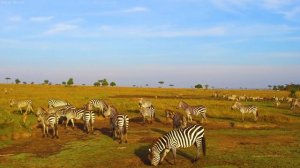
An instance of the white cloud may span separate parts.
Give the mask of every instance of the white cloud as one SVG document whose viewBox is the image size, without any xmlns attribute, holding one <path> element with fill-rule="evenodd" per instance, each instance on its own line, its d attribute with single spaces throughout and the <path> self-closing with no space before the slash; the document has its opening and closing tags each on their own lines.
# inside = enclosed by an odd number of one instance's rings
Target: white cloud
<svg viewBox="0 0 300 168">
<path fill-rule="evenodd" d="M 67 32 L 78 28 L 78 26 L 74 24 L 66 23 L 60 23 L 55 25 L 47 31 L 46 32 L 45 34 L 51 35 L 52 34 L 56 34 L 64 32 Z"/>
<path fill-rule="evenodd" d="M 53 19 L 55 17 L 51 16 L 35 16 L 37 17 L 32 17 L 28 20 L 35 22 L 40 22 L 49 21 Z"/>
<path fill-rule="evenodd" d="M 134 8 L 124 9 L 126 10 L 122 10 L 119 12 L 126 13 L 133 13 L 148 12 L 149 10 L 150 9 L 143 7 L 132 7 Z"/>
<path fill-rule="evenodd" d="M 20 16 L 11 16 L 13 17 L 9 17 L 8 20 L 12 22 L 18 22 L 22 21 L 22 17 Z"/>
</svg>

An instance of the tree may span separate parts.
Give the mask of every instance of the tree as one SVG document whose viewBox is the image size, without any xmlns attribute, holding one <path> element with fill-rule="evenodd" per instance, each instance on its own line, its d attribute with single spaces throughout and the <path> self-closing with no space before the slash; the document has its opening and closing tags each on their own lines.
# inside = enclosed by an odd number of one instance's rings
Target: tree
<svg viewBox="0 0 300 168">
<path fill-rule="evenodd" d="M 148 84 L 144 85 L 147 87 L 150 85 Z"/>
<path fill-rule="evenodd" d="M 200 84 L 195 85 L 194 87 L 199 89 L 204 87 Z"/>
<path fill-rule="evenodd" d="M 175 86 L 173 84 L 169 84 L 170 88 L 171 87 Z"/>
<path fill-rule="evenodd" d="M 69 78 L 68 82 L 67 80 L 67 85 L 70 86 L 74 84 L 73 78 Z"/>
<path fill-rule="evenodd" d="M 6 80 L 8 84 L 8 81 L 12 78 L 9 77 L 4 78 L 6 79 Z"/>
<path fill-rule="evenodd" d="M 44 83 L 42 84 L 47 84 L 45 85 L 49 84 L 49 80 L 44 80 Z"/>
<path fill-rule="evenodd" d="M 296 98 L 296 91 L 297 93 L 296 89 L 292 89 L 291 91 L 290 89 L 290 97 Z"/>
<path fill-rule="evenodd" d="M 208 89 L 209 85 L 207 84 L 205 84 L 205 89 Z"/>
<path fill-rule="evenodd" d="M 98 81 L 96 82 L 94 82 L 93 85 L 96 86 L 100 86 L 100 82 Z"/>
<path fill-rule="evenodd" d="M 64 81 L 61 83 L 64 85 L 66 85 L 66 82 Z"/>
<path fill-rule="evenodd" d="M 116 86 L 116 83 L 115 82 L 111 82 L 110 85 L 110 86 L 114 87 L 112 86 Z"/>
<path fill-rule="evenodd" d="M 32 86 L 34 83 L 35 82 L 31 82 Z"/>
<path fill-rule="evenodd" d="M 272 88 L 272 85 L 268 85 L 268 87 L 271 91 Z"/>
<path fill-rule="evenodd" d="M 23 84 L 27 84 L 27 82 L 23 81 Z"/>
<path fill-rule="evenodd" d="M 108 86 L 109 84 L 107 80 L 105 79 L 103 79 L 102 84 L 102 86 Z"/>
<path fill-rule="evenodd" d="M 161 88 L 164 83 L 164 81 L 160 81 L 158 83 L 162 86 L 160 86 Z"/>
<path fill-rule="evenodd" d="M 18 84 L 21 82 L 18 78 L 16 80 L 15 78 L 15 83 Z"/>
</svg>

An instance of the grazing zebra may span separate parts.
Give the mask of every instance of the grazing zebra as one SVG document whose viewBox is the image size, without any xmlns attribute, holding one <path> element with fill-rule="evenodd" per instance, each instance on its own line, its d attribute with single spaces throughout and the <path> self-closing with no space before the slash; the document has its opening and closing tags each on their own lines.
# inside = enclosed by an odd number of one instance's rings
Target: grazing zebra
<svg viewBox="0 0 300 168">
<path fill-rule="evenodd" d="M 185 102 L 181 100 L 178 105 L 178 108 L 180 108 L 184 110 L 185 110 L 185 111 L 188 121 L 192 122 L 192 115 L 198 116 L 200 113 L 202 117 L 201 123 L 203 123 L 203 120 L 204 118 L 207 123 L 207 119 L 206 115 L 207 109 L 206 107 L 201 105 L 195 106 L 191 106 L 189 105 Z"/>
<path fill-rule="evenodd" d="M 48 108 L 61 107 L 59 106 L 71 105 L 71 104 L 63 100 L 51 99 L 48 101 Z"/>
<path fill-rule="evenodd" d="M 142 108 L 147 108 L 151 106 L 152 106 L 152 102 L 149 100 L 144 100 L 143 98 L 139 98 L 139 107 Z"/>
<path fill-rule="evenodd" d="M 74 122 L 74 120 L 82 119 L 85 109 L 80 108 L 78 109 L 69 108 L 69 110 L 68 108 L 65 112 L 66 121 L 65 128 L 67 128 L 67 126 L 70 120 L 71 120 L 71 122 L 74 130 L 75 127 Z"/>
<path fill-rule="evenodd" d="M 21 114 L 22 113 L 22 109 L 25 108 L 26 108 L 26 110 L 24 114 L 23 115 L 23 121 L 25 124 L 27 117 L 27 113 L 31 111 L 33 112 L 32 100 L 17 100 L 19 101 L 12 99 L 11 99 L 9 103 L 11 108 L 14 105 L 16 105 L 18 109 L 18 112 L 19 110 Z"/>
<path fill-rule="evenodd" d="M 242 114 L 242 121 L 244 121 L 244 114 L 247 113 L 252 113 L 254 116 L 254 120 L 257 121 L 258 117 L 258 109 L 257 107 L 252 105 L 248 106 L 244 106 L 239 102 L 235 102 L 231 108 L 232 109 L 234 110 L 235 109 L 239 110 Z"/>
<path fill-rule="evenodd" d="M 49 114 L 44 110 L 40 108 L 39 108 L 36 114 L 38 118 L 38 122 L 41 122 L 43 127 L 43 137 L 45 137 L 45 135 L 49 136 L 49 128 L 50 126 L 53 130 L 53 133 L 52 138 L 59 138 L 58 135 L 58 116 L 54 114 Z"/>
<path fill-rule="evenodd" d="M 155 117 L 155 110 L 154 106 L 150 105 L 152 106 L 146 108 L 142 107 L 140 108 L 140 112 L 143 118 L 143 122 L 145 123 L 146 122 L 146 118 L 150 117 L 149 118 L 149 121 L 147 118 L 148 124 L 149 122 L 152 123 L 152 122 Z"/>
<path fill-rule="evenodd" d="M 92 134 L 94 130 L 93 126 L 95 118 L 95 115 L 93 111 L 84 111 L 82 118 L 82 119 L 84 122 L 84 129 L 87 133 L 91 132 L 89 131 L 89 127 L 91 127 L 91 130 Z"/>
<path fill-rule="evenodd" d="M 118 113 L 116 108 L 112 106 L 109 106 L 107 110 L 105 111 L 103 115 L 105 116 L 103 117 L 108 117 L 109 115 L 110 119 L 111 135 L 113 138 L 115 134 L 114 135 L 115 131 L 114 133 L 115 124 L 114 126 L 114 120 L 119 113 Z"/>
<path fill-rule="evenodd" d="M 91 99 L 87 104 L 88 110 L 90 110 L 90 111 L 94 109 L 94 108 L 99 109 L 99 112 L 104 113 L 104 110 L 105 112 L 108 108 L 108 107 L 107 103 L 103 100 L 95 99 Z"/>
<path fill-rule="evenodd" d="M 200 146 L 202 146 L 203 155 L 205 156 L 206 152 L 206 143 L 204 133 L 204 129 L 202 126 L 198 125 L 194 125 L 181 129 L 177 129 L 173 130 L 159 138 L 149 150 L 150 151 L 150 155 L 151 165 L 157 166 L 159 162 L 162 163 L 162 162 L 169 151 L 172 150 L 174 162 L 175 165 L 176 161 L 176 149 L 179 148 L 186 148 L 191 146 L 194 145 L 197 147 L 197 153 L 196 157 L 194 161 L 195 161 L 199 160 L 200 156 Z M 162 158 L 160 155 L 162 151 L 163 153 Z"/>
<path fill-rule="evenodd" d="M 300 109 L 300 101 L 297 99 L 296 99 L 292 102 L 291 107 L 291 109 L 293 109 L 297 107 L 299 107 Z"/>
<path fill-rule="evenodd" d="M 116 139 L 114 138 L 119 138 L 120 140 L 119 144 L 120 143 L 124 142 L 122 141 L 124 140 L 126 144 L 127 142 L 127 133 L 129 125 L 129 120 L 128 116 L 123 114 L 118 114 L 120 115 L 116 115 L 113 119 L 112 117 L 112 121 L 113 129 L 112 127 L 113 133 L 113 138 Z"/>
</svg>

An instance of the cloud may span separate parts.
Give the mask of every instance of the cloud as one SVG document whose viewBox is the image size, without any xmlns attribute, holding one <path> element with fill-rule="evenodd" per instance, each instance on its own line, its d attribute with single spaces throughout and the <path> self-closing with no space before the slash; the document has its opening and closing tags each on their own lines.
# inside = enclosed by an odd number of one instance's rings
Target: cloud
<svg viewBox="0 0 300 168">
<path fill-rule="evenodd" d="M 35 17 L 31 17 L 29 20 L 33 22 L 40 22 L 49 21 L 53 19 L 55 17 L 51 16 L 37 16 Z"/>
<path fill-rule="evenodd" d="M 74 24 L 66 23 L 60 23 L 55 25 L 47 31 L 44 33 L 49 35 L 61 33 L 63 32 L 67 32 L 78 28 L 78 26 Z"/>
<path fill-rule="evenodd" d="M 13 17 L 9 17 L 8 20 L 12 22 L 18 22 L 22 21 L 22 17 L 20 16 L 11 16 Z"/>
<path fill-rule="evenodd" d="M 122 13 L 136 13 L 147 12 L 150 10 L 148 8 L 142 7 L 135 7 L 131 8 L 119 11 Z"/>
</svg>

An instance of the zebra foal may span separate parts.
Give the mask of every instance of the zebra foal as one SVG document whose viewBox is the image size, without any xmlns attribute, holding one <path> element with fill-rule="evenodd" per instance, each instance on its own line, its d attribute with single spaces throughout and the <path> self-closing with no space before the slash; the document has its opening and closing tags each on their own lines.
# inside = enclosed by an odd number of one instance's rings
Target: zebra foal
<svg viewBox="0 0 300 168">
<path fill-rule="evenodd" d="M 153 105 L 149 106 L 151 107 L 147 107 L 145 108 L 141 106 L 140 111 L 141 116 L 142 114 L 143 119 L 143 123 L 147 122 L 146 121 L 146 118 L 148 122 L 148 123 L 152 123 L 154 118 L 155 118 L 155 109 Z M 149 120 L 148 120 L 147 118 L 149 118 Z"/>
<path fill-rule="evenodd" d="M 193 160 L 195 161 L 199 160 L 200 156 L 200 147 L 202 146 L 203 155 L 205 156 L 206 152 L 206 143 L 204 133 L 204 129 L 202 126 L 198 125 L 194 125 L 181 129 L 177 129 L 173 130 L 159 138 L 149 150 L 150 154 L 150 157 L 151 165 L 156 166 L 160 163 L 162 163 L 167 154 L 170 150 L 172 150 L 174 162 L 175 165 L 176 161 L 176 149 L 179 148 L 186 148 L 195 145 L 197 149 L 197 154 L 195 159 Z M 161 158 L 161 155 L 162 151 L 163 153 Z"/>
<path fill-rule="evenodd" d="M 238 110 L 241 112 L 242 116 L 242 121 L 244 121 L 244 114 L 247 113 L 252 113 L 254 116 L 254 121 L 257 121 L 258 117 L 258 109 L 257 107 L 252 105 L 246 106 L 243 105 L 239 102 L 235 102 L 231 108 L 233 110 L 237 109 Z"/>
<path fill-rule="evenodd" d="M 52 114 L 46 113 L 48 112 L 41 108 L 39 108 L 36 114 L 38 122 L 40 122 L 42 124 L 43 128 L 43 137 L 45 137 L 45 134 L 48 138 L 49 134 L 49 128 L 50 126 L 53 130 L 53 133 L 52 138 L 59 138 L 58 133 L 58 116 L 56 114 Z"/>
</svg>

